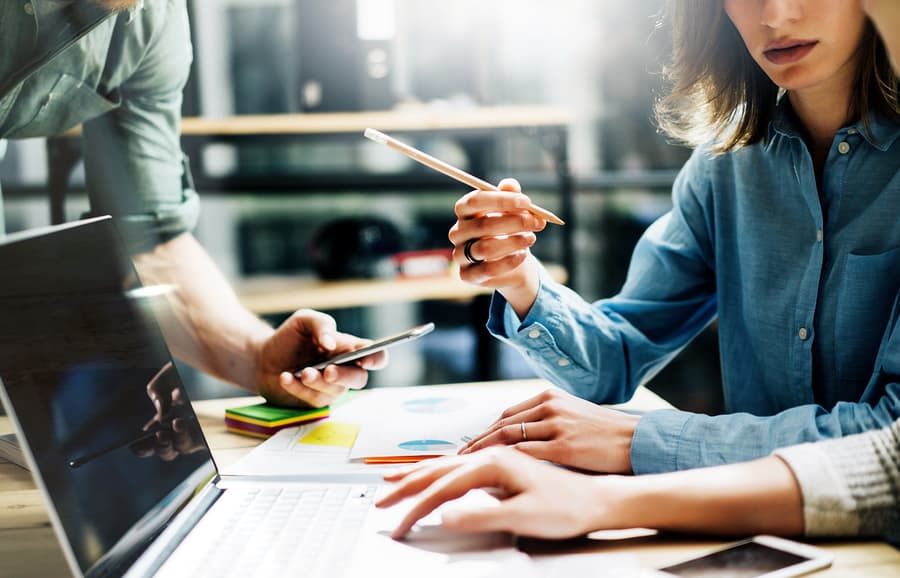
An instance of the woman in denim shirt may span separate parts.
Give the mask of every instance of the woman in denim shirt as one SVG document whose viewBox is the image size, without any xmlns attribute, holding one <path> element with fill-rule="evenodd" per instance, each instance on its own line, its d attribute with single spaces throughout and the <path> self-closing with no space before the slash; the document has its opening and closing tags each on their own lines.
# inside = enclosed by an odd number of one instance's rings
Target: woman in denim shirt
<svg viewBox="0 0 900 578">
<path fill-rule="evenodd" d="M 464 281 L 496 289 L 487 326 L 495 336 L 517 347 L 541 376 L 593 403 L 624 402 L 713 320 L 718 321 L 726 415 L 708 416 L 673 410 L 632 417 L 564 394 L 546 393 L 508 410 L 497 423 L 471 443 L 466 452 L 495 444 L 512 444 L 534 456 L 594 471 L 649 473 L 755 459 L 787 445 L 848 435 L 888 425 L 900 415 L 900 331 L 896 331 L 900 282 L 900 148 L 896 76 L 880 39 L 857 1 L 694 0 L 672 3 L 675 51 L 669 71 L 674 87 L 658 108 L 664 129 L 697 148 L 674 183 L 672 210 L 648 228 L 636 247 L 624 287 L 618 295 L 591 304 L 551 279 L 528 251 L 545 222 L 522 210 L 529 202 L 522 194 L 473 191 L 456 203 L 458 220 L 449 233 Z M 501 188 L 516 193 L 519 184 L 507 179 Z"/>
<path fill-rule="evenodd" d="M 544 464 L 504 447 L 439 461 L 388 476 L 399 485 L 378 503 L 384 508 L 406 497 L 421 493 L 393 534 L 398 537 L 407 533 L 416 521 L 444 502 L 478 487 L 499 488 L 502 501 L 497 507 L 445 514 L 442 522 L 451 529 L 463 531 L 505 530 L 522 535 L 556 538 L 574 536 L 598 529 L 643 527 L 706 533 L 735 534 L 771 533 L 816 536 L 880 536 L 900 547 L 900 418 L 888 428 L 836 439 L 775 450 L 775 455 L 750 462 L 648 476 L 587 476 Z M 884 38 L 897 71 L 900 60 L 900 5 L 894 0 L 867 0 L 863 4 Z"/>
</svg>

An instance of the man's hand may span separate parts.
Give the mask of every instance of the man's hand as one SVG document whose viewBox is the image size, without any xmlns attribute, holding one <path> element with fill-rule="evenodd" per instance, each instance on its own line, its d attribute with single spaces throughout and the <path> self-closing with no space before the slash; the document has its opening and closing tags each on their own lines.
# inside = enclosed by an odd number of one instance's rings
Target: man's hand
<svg viewBox="0 0 900 578">
<path fill-rule="evenodd" d="M 167 362 L 146 385 L 147 394 L 157 413 L 143 427 L 143 431 L 148 432 L 144 437 L 130 446 L 133 452 L 140 457 L 149 457 L 155 455 L 164 461 L 171 461 L 181 455 L 190 454 L 203 448 L 204 444 L 199 425 L 187 406 L 187 402 L 180 387 L 175 386 L 171 373 L 174 367 L 172 362 Z"/>
<path fill-rule="evenodd" d="M 548 390 L 504 411 L 500 418 L 483 433 L 468 443 L 459 453 L 467 454 L 492 445 L 510 445 L 521 451 L 534 457 L 585 470 L 609 473 L 632 473 L 630 458 L 631 441 L 639 417 L 602 407 L 558 390 Z"/>
<path fill-rule="evenodd" d="M 322 407 L 330 404 L 347 389 L 359 389 L 366 385 L 369 371 L 385 366 L 388 358 L 386 352 L 380 352 L 341 366 L 329 365 L 321 372 L 308 366 L 335 354 L 358 349 L 366 345 L 371 341 L 337 331 L 334 319 L 329 315 L 311 310 L 298 310 L 259 346 L 257 367 L 259 393 L 271 403 L 283 406 L 303 406 Z M 293 373 L 302 368 L 299 379 Z"/>
</svg>

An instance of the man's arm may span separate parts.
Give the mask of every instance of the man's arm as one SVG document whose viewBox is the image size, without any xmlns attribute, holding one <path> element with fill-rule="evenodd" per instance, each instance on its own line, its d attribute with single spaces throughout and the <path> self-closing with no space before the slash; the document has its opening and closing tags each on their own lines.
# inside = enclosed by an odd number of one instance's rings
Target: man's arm
<svg viewBox="0 0 900 578">
<path fill-rule="evenodd" d="M 329 352 L 355 349 L 364 345 L 366 341 L 337 331 L 332 317 L 313 311 L 298 311 L 276 330 L 266 324 L 242 306 L 233 290 L 206 252 L 190 234 L 183 234 L 134 259 L 143 284 L 168 286 L 171 290 L 163 293 L 164 301 L 157 302 L 155 312 L 168 343 L 177 357 L 202 370 L 264 396 L 271 401 L 284 405 L 303 403 L 315 406 L 327 405 L 348 387 L 357 388 L 365 386 L 368 370 L 382 366 L 387 358 L 383 353 L 359 360 L 358 365 L 330 366 L 321 372 L 307 367 L 299 380 L 292 372 L 320 360 Z"/>
<path fill-rule="evenodd" d="M 164 284 L 174 288 L 156 311 L 174 354 L 199 368 L 281 404 L 327 405 L 347 387 L 362 387 L 367 381 L 367 370 L 383 365 L 387 355 L 378 354 L 351 366 L 329 367 L 322 372 L 306 367 L 333 352 L 359 348 L 367 341 L 337 332 L 332 317 L 313 311 L 298 311 L 275 331 L 242 307 L 226 280 L 189 231 L 196 225 L 199 209 L 197 194 L 186 186 L 180 140 L 181 94 L 190 69 L 191 49 L 185 0 L 162 0 L 144 4 L 133 19 L 120 15 L 113 33 L 101 88 L 122 100 L 117 108 L 84 124 L 86 178 L 92 212 L 112 215 L 136 256 L 136 266 L 144 284 Z M 292 371 L 305 368 L 300 379 Z"/>
<path fill-rule="evenodd" d="M 256 358 L 263 342 L 273 334 L 274 330 L 242 306 L 232 288 L 205 251 L 191 234 L 185 233 L 157 247 L 151 252 L 138 255 L 134 258 L 134 264 L 144 285 L 163 285 L 171 287 L 172 291 L 164 294 L 166 303 L 155 310 L 170 347 L 176 356 L 193 366 L 219 378 L 234 383 L 252 391 L 256 390 L 259 363 Z"/>
</svg>

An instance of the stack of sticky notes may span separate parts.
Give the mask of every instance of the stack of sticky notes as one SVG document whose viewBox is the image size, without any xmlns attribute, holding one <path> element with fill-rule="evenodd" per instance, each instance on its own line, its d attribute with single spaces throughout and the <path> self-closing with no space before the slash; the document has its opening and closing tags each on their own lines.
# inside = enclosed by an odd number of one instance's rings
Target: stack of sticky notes
<svg viewBox="0 0 900 578">
<path fill-rule="evenodd" d="M 282 429 L 326 418 L 330 415 L 329 407 L 304 409 L 279 407 L 266 403 L 239 407 L 226 410 L 225 418 L 226 428 L 229 432 L 238 433 L 266 439 Z"/>
</svg>

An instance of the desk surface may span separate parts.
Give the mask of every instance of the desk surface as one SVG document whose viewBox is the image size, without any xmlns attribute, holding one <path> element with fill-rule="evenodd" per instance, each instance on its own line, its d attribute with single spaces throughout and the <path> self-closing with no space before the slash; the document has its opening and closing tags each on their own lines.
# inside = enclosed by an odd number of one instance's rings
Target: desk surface
<svg viewBox="0 0 900 578">
<path fill-rule="evenodd" d="M 0 577 L 43 578 L 67 575 L 67 568 L 49 521 L 39 492 L 35 487 L 29 472 L 0 460 Z M 569 550 L 634 554 L 644 567 L 657 567 L 703 553 L 724 543 L 720 540 L 664 536 L 653 536 L 629 539 L 581 541 L 566 545 Z M 825 577 L 859 576 L 869 578 L 896 577 L 900 568 L 900 552 L 882 542 L 870 541 L 818 544 L 834 554 L 835 562 L 831 569 L 814 575 Z M 232 464 L 258 444 L 260 440 L 229 433 L 225 429 L 223 417 L 226 408 L 253 402 L 252 398 L 243 397 L 235 399 L 211 400 L 193 403 L 219 468 Z M 670 407 L 661 398 L 642 388 L 628 406 L 643 410 Z M 13 431 L 8 417 L 0 416 L 0 434 Z M 511 388 L 519 384 L 533 386 L 534 380 L 509 381 Z"/>
</svg>

